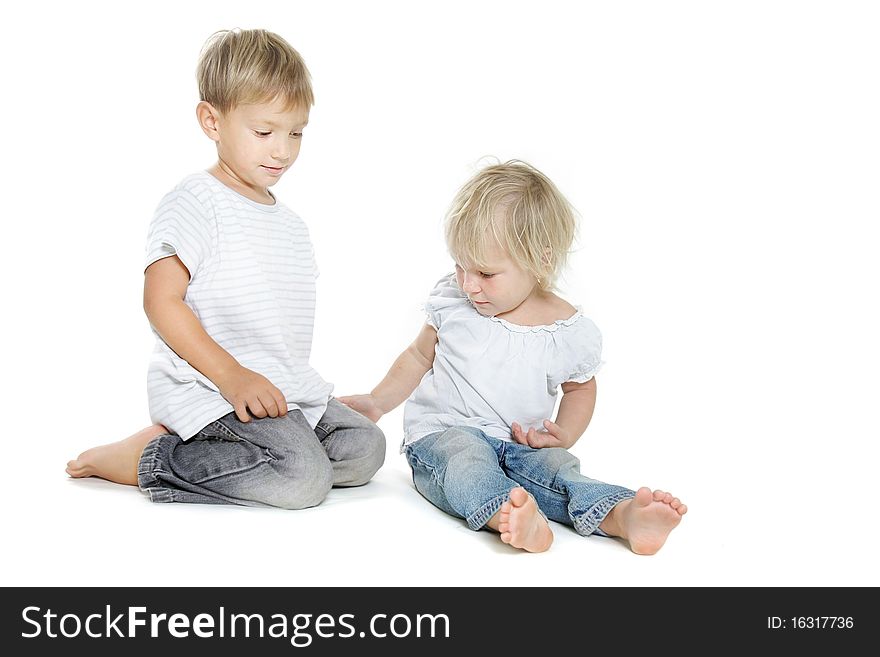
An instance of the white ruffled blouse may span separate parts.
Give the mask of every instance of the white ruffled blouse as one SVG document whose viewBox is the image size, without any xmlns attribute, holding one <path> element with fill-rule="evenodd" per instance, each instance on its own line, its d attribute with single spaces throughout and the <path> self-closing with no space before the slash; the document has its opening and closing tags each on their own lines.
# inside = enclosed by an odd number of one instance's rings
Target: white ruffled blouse
<svg viewBox="0 0 880 657">
<path fill-rule="evenodd" d="M 438 339 L 433 366 L 407 401 L 404 410 L 404 446 L 427 435 L 455 426 L 468 426 L 480 429 L 490 436 L 511 441 L 511 423 L 518 422 L 526 431 L 530 428 L 543 429 L 543 419 L 552 419 L 559 386 L 565 382 L 585 382 L 591 379 L 601 367 L 602 337 L 596 325 L 582 314 L 580 307 L 570 318 L 539 326 L 520 326 L 499 318 L 480 315 L 458 286 L 453 273 L 439 281 L 425 304 L 427 322 L 437 330 Z"/>
</svg>

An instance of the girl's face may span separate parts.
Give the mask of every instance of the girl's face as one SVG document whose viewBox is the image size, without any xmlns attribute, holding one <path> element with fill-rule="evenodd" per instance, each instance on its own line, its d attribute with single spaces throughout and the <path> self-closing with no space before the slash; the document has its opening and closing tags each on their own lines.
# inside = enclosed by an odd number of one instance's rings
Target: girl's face
<svg viewBox="0 0 880 657">
<path fill-rule="evenodd" d="M 486 253 L 487 266 L 483 267 L 456 265 L 456 278 L 459 286 L 474 306 L 482 315 L 489 316 L 503 315 L 517 308 L 538 291 L 537 278 L 517 265 L 500 245 L 496 244 Z"/>
</svg>

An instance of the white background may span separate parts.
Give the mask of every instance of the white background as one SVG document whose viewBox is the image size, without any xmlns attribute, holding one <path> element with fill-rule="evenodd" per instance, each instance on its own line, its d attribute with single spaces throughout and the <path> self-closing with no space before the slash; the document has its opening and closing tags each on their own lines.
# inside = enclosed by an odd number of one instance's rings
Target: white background
<svg viewBox="0 0 880 657">
<path fill-rule="evenodd" d="M 5 3 L 2 10 L 2 197 L 3 500 L 2 584 L 7 585 L 779 585 L 878 585 L 877 463 L 880 333 L 878 243 L 880 151 L 880 12 L 868 2 L 447 2 L 237 2 L 198 3 Z M 388 461 L 372 483 L 358 490 L 334 491 L 321 507 L 301 512 L 188 505 L 153 505 L 136 488 L 65 477 L 64 463 L 89 446 L 121 438 L 149 423 L 144 381 L 152 337 L 141 308 L 143 246 L 148 222 L 159 199 L 183 176 L 212 164 L 214 151 L 195 123 L 195 63 L 202 44 L 217 28 L 261 26 L 281 34 L 302 53 L 312 73 L 317 100 L 298 163 L 273 191 L 309 223 L 321 270 L 313 365 L 344 394 L 369 391 L 424 321 L 420 307 L 433 282 L 451 268 L 439 227 L 451 196 L 484 156 L 525 159 L 550 175 L 582 215 L 581 239 L 561 293 L 597 321 L 606 339 L 594 422 L 574 449 L 586 474 L 618 484 L 667 488 L 687 502 L 691 511 L 656 557 L 637 557 L 615 540 L 581 537 L 555 524 L 556 542 L 546 555 L 516 553 L 487 532 L 474 533 L 419 498 L 400 454 L 401 408 L 380 420 L 388 438 Z"/>
</svg>

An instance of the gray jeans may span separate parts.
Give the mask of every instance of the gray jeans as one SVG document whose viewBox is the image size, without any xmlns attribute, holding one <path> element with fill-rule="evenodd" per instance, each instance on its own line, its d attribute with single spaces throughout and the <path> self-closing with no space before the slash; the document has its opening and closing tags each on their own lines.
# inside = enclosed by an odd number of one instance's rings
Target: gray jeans
<svg viewBox="0 0 880 657">
<path fill-rule="evenodd" d="M 385 436 L 373 422 L 331 397 L 325 413 L 313 431 L 300 411 L 291 409 L 285 417 L 256 419 L 243 423 L 231 413 L 208 425 L 187 442 L 172 434 L 160 436 L 151 441 L 143 451 L 138 468 L 138 485 L 154 502 L 178 502 L 278 507 L 288 509 L 299 509 L 317 505 L 324 499 L 332 486 L 358 486 L 366 483 L 383 464 L 385 455 Z"/>
</svg>

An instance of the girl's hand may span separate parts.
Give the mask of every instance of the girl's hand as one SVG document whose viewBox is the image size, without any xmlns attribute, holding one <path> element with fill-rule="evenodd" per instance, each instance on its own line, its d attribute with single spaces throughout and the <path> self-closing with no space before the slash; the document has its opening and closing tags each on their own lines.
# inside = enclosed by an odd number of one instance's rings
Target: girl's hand
<svg viewBox="0 0 880 657">
<path fill-rule="evenodd" d="M 381 418 L 384 413 L 377 403 L 374 397 L 370 394 L 363 394 L 340 397 L 336 397 L 340 402 L 360 413 L 375 423 Z"/>
<path fill-rule="evenodd" d="M 555 447 L 564 448 L 569 447 L 568 440 L 568 431 L 548 419 L 542 422 L 546 430 L 537 430 L 532 428 L 526 433 L 519 424 L 515 422 L 510 426 L 512 430 L 511 435 L 514 441 L 520 444 L 529 446 L 536 449 L 541 448 Z"/>
</svg>

